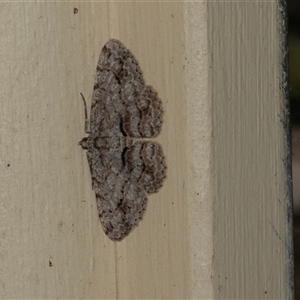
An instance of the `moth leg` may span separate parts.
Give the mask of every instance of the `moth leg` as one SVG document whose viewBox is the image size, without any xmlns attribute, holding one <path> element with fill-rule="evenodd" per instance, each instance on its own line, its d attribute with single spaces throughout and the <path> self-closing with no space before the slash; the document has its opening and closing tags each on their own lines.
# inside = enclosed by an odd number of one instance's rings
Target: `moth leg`
<svg viewBox="0 0 300 300">
<path fill-rule="evenodd" d="M 89 134 L 91 133 L 88 129 L 88 117 L 87 108 L 86 101 L 82 93 L 80 93 L 80 94 L 82 98 L 84 103 L 85 115 L 85 133 Z"/>
</svg>

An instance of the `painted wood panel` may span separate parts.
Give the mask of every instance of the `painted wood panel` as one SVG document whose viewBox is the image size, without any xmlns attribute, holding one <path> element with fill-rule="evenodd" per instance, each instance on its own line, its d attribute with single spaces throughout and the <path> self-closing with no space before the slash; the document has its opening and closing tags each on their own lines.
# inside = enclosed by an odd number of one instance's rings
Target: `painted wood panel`
<svg viewBox="0 0 300 300">
<path fill-rule="evenodd" d="M 292 298 L 292 275 L 290 183 L 286 96 L 284 26 L 280 3 L 276 1 L 266 3 L 252 2 L 115 1 L 101 2 L 0 2 L 2 39 L 0 72 L 2 76 L 0 132 L 1 173 L 0 230 L 0 298 L 165 299 Z M 90 106 L 96 64 L 102 47 L 109 38 L 118 38 L 133 52 L 143 70 L 145 81 L 158 91 L 165 111 L 163 129 L 157 140 L 162 144 L 168 168 L 166 181 L 159 193 L 150 196 L 146 212 L 138 227 L 122 242 L 114 243 L 105 236 L 100 225 L 86 156 L 78 144 L 84 133 L 84 112 L 80 93 L 84 94 Z"/>
</svg>

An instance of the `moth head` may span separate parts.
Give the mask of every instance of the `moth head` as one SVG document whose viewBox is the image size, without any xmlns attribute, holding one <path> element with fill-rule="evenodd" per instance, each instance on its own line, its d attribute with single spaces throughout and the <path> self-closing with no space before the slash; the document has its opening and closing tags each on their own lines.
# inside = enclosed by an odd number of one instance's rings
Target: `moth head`
<svg viewBox="0 0 300 300">
<path fill-rule="evenodd" d="M 84 137 L 79 143 L 83 149 L 88 149 L 89 148 L 88 137 Z"/>
</svg>

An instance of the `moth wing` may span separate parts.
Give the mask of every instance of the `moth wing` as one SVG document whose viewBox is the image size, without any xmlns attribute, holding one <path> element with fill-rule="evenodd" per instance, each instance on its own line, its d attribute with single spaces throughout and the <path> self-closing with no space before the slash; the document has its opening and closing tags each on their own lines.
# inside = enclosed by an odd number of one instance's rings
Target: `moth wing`
<svg viewBox="0 0 300 300">
<path fill-rule="evenodd" d="M 111 240 L 117 241 L 121 240 L 130 233 L 132 229 L 136 226 L 141 219 L 145 210 L 147 202 L 147 196 L 145 191 L 131 182 L 112 166 L 110 164 L 110 160 L 105 157 L 97 158 L 98 155 L 91 159 L 92 164 L 91 165 L 93 188 L 96 195 L 97 206 L 99 213 L 99 217 L 104 231 Z"/>
<path fill-rule="evenodd" d="M 100 98 L 105 100 L 105 107 L 114 107 L 114 110 L 121 119 L 119 122 L 125 135 L 132 137 L 146 137 L 148 138 L 157 136 L 161 130 L 163 113 L 161 100 L 160 100 L 156 91 L 150 86 L 146 86 L 143 77 L 142 72 L 137 61 L 132 53 L 118 40 L 112 39 L 106 43 L 102 50 L 97 67 L 97 75 L 95 83 L 94 99 Z M 105 96 L 97 97 L 101 92 L 96 90 L 100 88 L 106 91 Z"/>
<path fill-rule="evenodd" d="M 150 86 L 146 86 L 134 99 L 134 101 L 132 101 L 125 106 L 123 117 L 123 129 L 126 134 L 131 137 L 140 138 L 149 138 L 157 136 L 161 132 L 163 112 L 161 100 L 159 99 L 156 91 Z"/>
<path fill-rule="evenodd" d="M 130 181 L 144 190 L 148 193 L 152 193 L 157 192 L 159 188 L 163 185 L 163 182 L 166 176 L 166 168 L 164 155 L 161 147 L 158 143 L 152 142 L 137 142 L 127 149 L 124 155 L 125 171 Z"/>
<path fill-rule="evenodd" d="M 94 89 L 92 99 L 90 121 L 91 131 L 94 136 L 104 136 L 108 133 L 114 132 L 120 134 L 120 128 L 121 116 L 124 110 L 124 106 L 121 99 L 121 92 L 122 86 L 116 74 L 119 73 L 122 67 L 122 59 L 118 50 L 119 44 L 122 44 L 116 40 L 109 40 L 104 46 L 101 52 L 97 66 L 96 75 L 94 83 Z"/>
</svg>

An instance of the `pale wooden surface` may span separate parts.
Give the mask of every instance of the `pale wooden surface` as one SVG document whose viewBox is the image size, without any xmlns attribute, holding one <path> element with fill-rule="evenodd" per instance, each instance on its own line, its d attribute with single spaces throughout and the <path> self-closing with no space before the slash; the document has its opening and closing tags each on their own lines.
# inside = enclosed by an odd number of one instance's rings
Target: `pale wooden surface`
<svg viewBox="0 0 300 300">
<path fill-rule="evenodd" d="M 205 193 L 202 185 L 211 178 L 205 175 L 209 164 L 206 147 L 201 150 L 202 165 L 198 163 L 197 154 L 191 146 L 201 149 L 202 142 L 197 136 L 197 131 L 210 138 L 210 114 L 199 111 L 198 96 L 206 107 L 208 103 L 206 99 L 208 64 L 202 57 L 206 46 L 206 18 L 199 19 L 199 14 L 206 14 L 206 4 L 184 4 L 180 2 L 135 2 L 23 3 L 0 3 L 2 40 L 0 73 L 2 80 L 1 98 L 2 112 L 0 132 L 1 146 L 0 261 L 0 298 L 30 298 L 167 299 L 212 298 L 211 268 L 212 246 L 212 226 L 211 199 L 205 196 L 212 190 L 208 185 Z M 102 47 L 109 38 L 118 38 L 133 52 L 140 63 L 146 82 L 154 86 L 162 99 L 165 112 L 163 130 L 157 140 L 162 144 L 168 165 L 167 180 L 159 193 L 150 197 L 146 213 L 140 225 L 121 243 L 113 243 L 104 235 L 98 218 L 86 155 L 78 145 L 78 141 L 84 136 L 84 112 L 80 92 L 84 93 L 89 105 L 91 97 L 96 64 Z M 202 64 L 206 67 L 201 70 L 204 89 L 195 98 L 195 90 L 189 88 L 189 77 Z M 197 67 L 193 65 L 195 42 L 203 49 L 198 55 Z M 187 9 L 194 14 L 197 36 L 193 36 L 191 30 L 192 22 Z M 198 118 L 197 110 L 203 117 L 199 128 L 189 129 Z M 194 89 L 199 90 L 199 79 L 194 78 Z M 197 216 L 202 212 L 208 212 L 203 219 Z M 203 202 L 200 211 L 197 198 Z M 78 14 L 73 13 L 73 7 L 78 8 Z M 198 238 L 191 233 L 196 229 Z M 201 22 L 205 28 L 199 32 Z M 187 52 L 186 45 L 191 47 Z"/>
<path fill-rule="evenodd" d="M 290 258 L 291 244 L 287 217 L 289 205 L 284 159 L 288 151 L 284 139 L 281 85 L 283 81 L 280 66 L 282 56 L 279 31 L 281 23 L 277 1 L 262 3 L 254 2 L 128 2 L 116 2 L 0 3 L 1 21 L 0 73 L 2 78 L 0 132 L 1 173 L 0 232 L 0 298 L 163 299 L 289 299 L 292 295 Z M 86 156 L 77 143 L 84 135 L 84 112 L 79 93 L 83 93 L 90 104 L 96 65 L 102 47 L 109 38 L 118 38 L 135 54 L 143 71 L 146 82 L 154 86 L 162 99 L 165 112 L 163 130 L 157 140 L 162 144 L 168 165 L 167 178 L 160 192 L 149 197 L 147 211 L 141 224 L 121 243 L 113 243 L 104 235 L 98 217 Z M 72 13 L 75 6 L 79 13 Z"/>
</svg>

